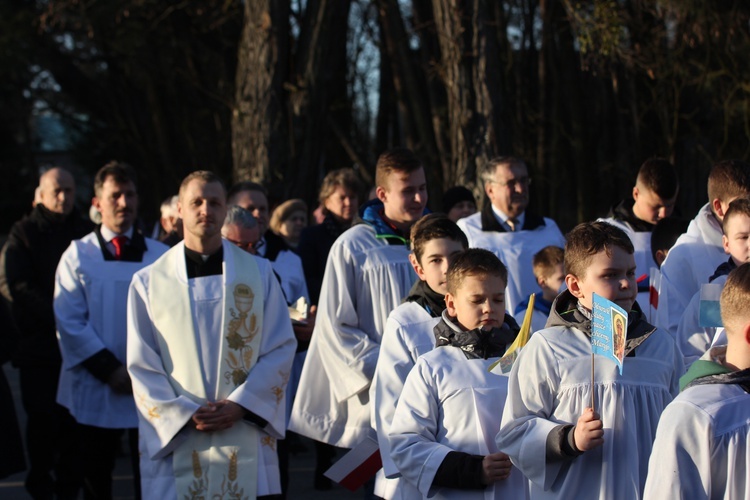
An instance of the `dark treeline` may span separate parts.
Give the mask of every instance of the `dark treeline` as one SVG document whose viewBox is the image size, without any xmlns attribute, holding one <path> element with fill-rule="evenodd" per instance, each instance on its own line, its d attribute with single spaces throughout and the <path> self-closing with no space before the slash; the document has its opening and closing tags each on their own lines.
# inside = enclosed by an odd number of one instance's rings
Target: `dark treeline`
<svg viewBox="0 0 750 500">
<path fill-rule="evenodd" d="M 476 187 L 476 167 L 497 154 L 513 154 L 527 160 L 533 177 L 532 206 L 557 219 L 563 229 L 605 213 L 609 206 L 630 192 L 637 167 L 649 156 L 667 156 L 679 169 L 683 188 L 678 203 L 687 216 L 705 201 L 705 181 L 709 166 L 716 158 L 747 157 L 750 136 L 749 105 L 750 4 L 740 0 L 622 0 L 566 1 L 534 0 L 214 0 L 167 2 L 154 0 L 4 0 L 0 5 L 0 148 L 2 231 L 27 208 L 36 182 L 39 140 L 33 117 L 51 113 L 64 123 L 73 142 L 71 153 L 82 174 L 90 174 L 111 158 L 128 161 L 139 169 L 142 209 L 153 212 L 187 172 L 200 168 L 214 170 L 230 181 L 249 179 L 266 181 L 274 198 L 300 197 L 313 201 L 320 181 L 328 170 L 357 164 L 364 180 L 371 181 L 375 157 L 388 146 L 405 145 L 417 151 L 427 167 L 433 209 L 443 189 L 458 183 Z"/>
</svg>

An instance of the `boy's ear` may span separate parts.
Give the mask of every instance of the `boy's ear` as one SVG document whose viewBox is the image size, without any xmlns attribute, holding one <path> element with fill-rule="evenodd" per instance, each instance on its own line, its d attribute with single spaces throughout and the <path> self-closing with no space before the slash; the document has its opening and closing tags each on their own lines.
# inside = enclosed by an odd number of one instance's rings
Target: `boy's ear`
<svg viewBox="0 0 750 500">
<path fill-rule="evenodd" d="M 713 210 L 717 217 L 721 220 L 723 220 L 724 214 L 724 210 L 723 205 L 721 200 L 717 198 L 714 198 L 711 203 Z"/>
<path fill-rule="evenodd" d="M 726 254 L 730 254 L 729 246 L 728 245 L 728 238 L 725 234 L 723 235 L 722 236 L 722 243 L 724 251 Z"/>
<path fill-rule="evenodd" d="M 448 312 L 448 315 L 452 317 L 456 317 L 455 298 L 449 291 L 445 296 L 445 300 L 446 308 Z"/>
<path fill-rule="evenodd" d="M 632 192 L 632 196 L 634 201 L 637 201 L 639 194 L 640 194 L 638 189 L 637 186 L 634 186 Z"/>
<path fill-rule="evenodd" d="M 409 261 L 420 280 L 425 281 L 426 277 L 423 269 L 419 263 L 414 253 L 413 252 L 409 254 Z"/>
<path fill-rule="evenodd" d="M 536 276 L 536 280 L 539 286 L 539 287 L 543 289 L 546 285 L 546 278 L 542 276 L 538 276 L 537 278 Z"/>
<path fill-rule="evenodd" d="M 668 252 L 667 250 L 660 250 L 662 249 L 655 251 L 655 261 L 660 268 L 667 256 Z"/>
<path fill-rule="evenodd" d="M 575 297 L 579 299 L 583 298 L 583 294 L 581 290 L 580 284 L 580 280 L 575 276 L 571 274 L 567 274 L 565 278 L 566 287 L 571 293 Z"/>
<path fill-rule="evenodd" d="M 386 190 L 381 186 L 377 186 L 376 189 L 376 196 L 378 200 L 384 203 L 385 203 L 386 199 Z"/>
</svg>

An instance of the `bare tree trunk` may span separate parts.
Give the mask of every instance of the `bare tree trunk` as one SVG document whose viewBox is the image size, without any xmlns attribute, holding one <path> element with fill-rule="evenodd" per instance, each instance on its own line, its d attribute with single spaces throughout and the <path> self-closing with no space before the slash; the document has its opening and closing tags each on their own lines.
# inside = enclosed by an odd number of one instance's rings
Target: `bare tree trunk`
<svg viewBox="0 0 750 500">
<path fill-rule="evenodd" d="M 244 25 L 239 47 L 236 83 L 235 105 L 232 116 L 233 181 L 249 180 L 262 181 L 271 178 L 272 171 L 276 171 L 287 162 L 284 139 L 287 135 L 287 125 L 284 116 L 284 98 L 283 83 L 288 70 L 289 44 L 289 0 L 246 0 Z"/>
</svg>

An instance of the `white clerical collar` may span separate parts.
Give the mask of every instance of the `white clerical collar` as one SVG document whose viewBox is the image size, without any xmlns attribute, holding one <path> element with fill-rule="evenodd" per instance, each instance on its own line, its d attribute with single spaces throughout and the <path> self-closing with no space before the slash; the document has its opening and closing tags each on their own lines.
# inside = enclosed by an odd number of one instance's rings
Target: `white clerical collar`
<svg viewBox="0 0 750 500">
<path fill-rule="evenodd" d="M 111 242 L 111 240 L 117 236 L 122 235 L 127 236 L 128 240 L 132 240 L 132 238 L 134 231 L 134 226 L 131 226 L 128 230 L 123 233 L 117 233 L 108 228 L 102 223 L 100 230 L 102 238 L 107 242 Z"/>
<path fill-rule="evenodd" d="M 500 224 L 507 230 L 513 232 L 513 230 L 507 222 L 509 218 L 509 216 L 495 207 L 496 206 L 492 205 L 491 206 L 493 213 Z M 515 229 L 517 232 L 523 228 L 525 220 L 525 211 L 515 218 L 516 222 Z"/>
</svg>

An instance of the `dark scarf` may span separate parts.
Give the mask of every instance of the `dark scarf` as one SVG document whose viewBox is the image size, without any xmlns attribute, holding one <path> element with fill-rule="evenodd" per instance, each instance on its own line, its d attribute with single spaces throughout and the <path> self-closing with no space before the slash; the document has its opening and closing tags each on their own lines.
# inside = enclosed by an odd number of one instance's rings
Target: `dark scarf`
<svg viewBox="0 0 750 500">
<path fill-rule="evenodd" d="M 445 307 L 444 295 L 439 294 L 430 288 L 426 281 L 418 279 L 411 288 L 404 302 L 414 302 L 423 308 L 433 317 L 440 317 Z"/>
<path fill-rule="evenodd" d="M 738 384 L 745 392 L 750 393 L 750 369 L 745 369 L 739 371 L 709 375 L 704 377 L 697 378 L 685 386 L 684 390 L 694 386 L 712 384 Z"/>
<path fill-rule="evenodd" d="M 626 223 L 634 232 L 652 232 L 655 226 L 655 225 L 640 219 L 633 213 L 634 200 L 631 198 L 623 200 L 617 205 L 612 208 L 608 216 L 618 221 Z"/>
<path fill-rule="evenodd" d="M 449 317 L 446 310 L 442 315 L 441 321 L 433 329 L 436 339 L 436 348 L 446 346 L 456 347 L 462 350 L 467 359 L 485 359 L 502 356 L 518 334 L 520 328 L 512 317 L 506 313 L 504 324 L 500 327 L 488 331 L 480 329 L 465 331 L 455 324 L 454 319 Z"/>
<path fill-rule="evenodd" d="M 713 275 L 709 279 L 709 283 L 722 276 L 726 276 L 733 270 L 737 267 L 733 260 L 731 255 L 728 260 L 717 267 Z"/>
</svg>

